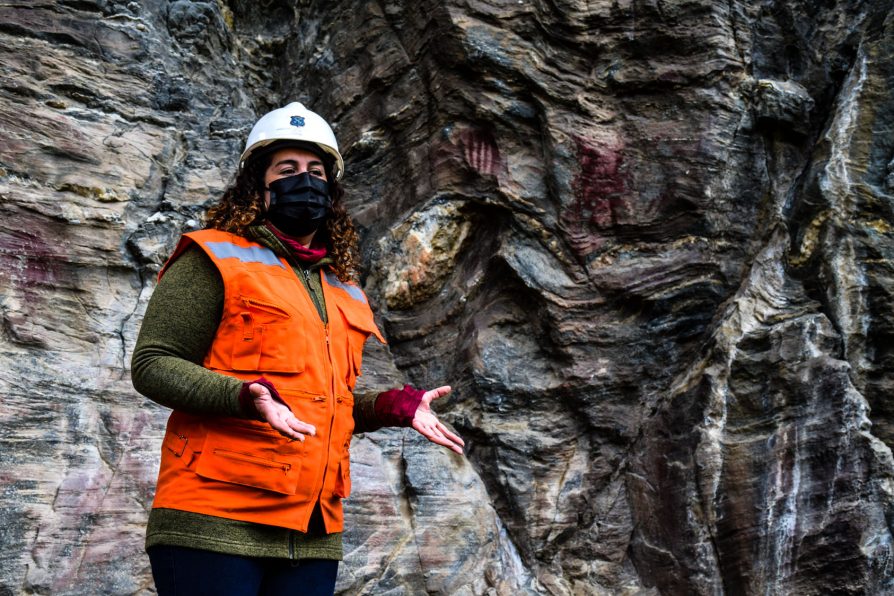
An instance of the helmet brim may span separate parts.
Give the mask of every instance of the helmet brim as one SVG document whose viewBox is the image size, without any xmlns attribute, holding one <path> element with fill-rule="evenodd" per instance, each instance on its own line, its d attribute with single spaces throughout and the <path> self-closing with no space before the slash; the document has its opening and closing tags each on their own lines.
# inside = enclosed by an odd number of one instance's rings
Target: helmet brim
<svg viewBox="0 0 894 596">
<path fill-rule="evenodd" d="M 240 171 L 244 169 L 250 160 L 260 159 L 276 151 L 287 148 L 296 148 L 309 151 L 322 159 L 326 167 L 336 180 L 340 179 L 344 170 L 344 165 L 339 152 L 323 144 L 306 141 L 286 139 L 272 139 L 257 143 L 243 153 L 240 159 Z"/>
</svg>

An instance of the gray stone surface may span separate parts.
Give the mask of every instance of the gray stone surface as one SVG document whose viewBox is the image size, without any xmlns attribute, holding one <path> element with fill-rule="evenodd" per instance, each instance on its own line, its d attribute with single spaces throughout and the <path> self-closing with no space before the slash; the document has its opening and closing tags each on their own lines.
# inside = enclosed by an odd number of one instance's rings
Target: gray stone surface
<svg viewBox="0 0 894 596">
<path fill-rule="evenodd" d="M 352 449 L 354 483 L 339 594 L 876 594 L 894 592 L 894 460 L 894 315 L 894 193 L 894 19 L 889 1 L 392 0 L 376 2 L 16 0 L 0 8 L 0 594 L 141 594 L 153 591 L 141 536 L 152 495 L 165 410 L 136 395 L 129 383 L 129 357 L 155 274 L 181 232 L 192 228 L 233 177 L 240 146 L 258 113 L 299 100 L 333 120 L 346 160 L 348 201 L 362 234 L 364 282 L 391 345 L 368 358 L 366 386 L 453 384 L 455 393 L 438 408 L 468 442 L 467 460 L 434 448 L 404 429 L 357 436 Z"/>
</svg>

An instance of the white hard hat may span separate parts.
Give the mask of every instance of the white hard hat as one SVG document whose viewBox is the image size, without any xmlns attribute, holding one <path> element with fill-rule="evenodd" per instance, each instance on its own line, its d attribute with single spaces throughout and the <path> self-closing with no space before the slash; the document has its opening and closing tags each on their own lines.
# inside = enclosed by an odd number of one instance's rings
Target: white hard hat
<svg viewBox="0 0 894 596">
<path fill-rule="evenodd" d="M 295 141 L 313 144 L 335 159 L 333 175 L 337 180 L 343 175 L 344 163 L 334 134 L 328 123 L 321 117 L 298 102 L 293 102 L 284 107 L 271 111 L 260 118 L 251 130 L 244 150 L 240 159 L 241 170 L 251 155 L 266 146 L 281 141 Z"/>
</svg>

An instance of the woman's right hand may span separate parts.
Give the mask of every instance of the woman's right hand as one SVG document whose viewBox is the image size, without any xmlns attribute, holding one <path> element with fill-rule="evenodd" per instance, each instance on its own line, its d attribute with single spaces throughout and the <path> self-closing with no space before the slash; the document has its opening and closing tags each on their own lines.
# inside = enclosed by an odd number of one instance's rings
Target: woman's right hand
<svg viewBox="0 0 894 596">
<path fill-rule="evenodd" d="M 249 387 L 253 402 L 258 412 L 271 427 L 286 437 L 296 440 L 305 441 L 305 435 L 315 436 L 316 430 L 314 426 L 298 420 L 289 407 L 284 403 L 276 399 L 267 388 L 258 383 L 253 383 Z"/>
</svg>

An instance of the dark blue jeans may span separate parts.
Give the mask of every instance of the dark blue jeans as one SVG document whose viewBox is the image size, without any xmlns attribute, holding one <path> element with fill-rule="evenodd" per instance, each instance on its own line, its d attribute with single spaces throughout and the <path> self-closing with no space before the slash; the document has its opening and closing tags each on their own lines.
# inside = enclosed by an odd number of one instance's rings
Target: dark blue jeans
<svg viewBox="0 0 894 596">
<path fill-rule="evenodd" d="M 339 561 L 322 559 L 303 559 L 297 562 L 284 559 L 247 557 L 173 546 L 155 546 L 148 549 L 154 579 L 159 596 L 333 596 Z"/>
</svg>

